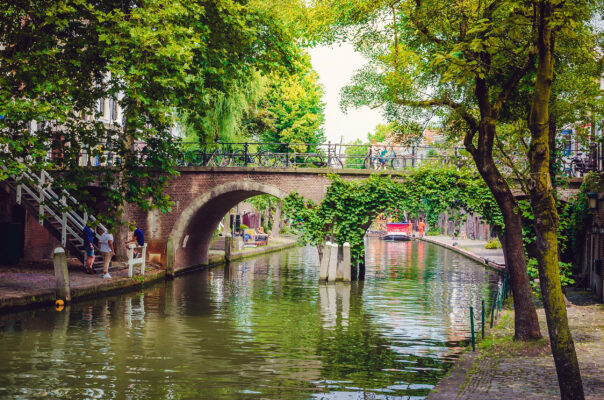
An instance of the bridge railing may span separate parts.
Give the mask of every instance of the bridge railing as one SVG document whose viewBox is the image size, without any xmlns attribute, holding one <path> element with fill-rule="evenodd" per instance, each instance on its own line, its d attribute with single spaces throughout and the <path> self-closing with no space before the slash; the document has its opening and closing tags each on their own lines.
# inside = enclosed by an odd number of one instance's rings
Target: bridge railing
<svg viewBox="0 0 604 400">
<path fill-rule="evenodd" d="M 182 143 L 182 156 L 177 165 L 186 166 L 241 167 L 302 168 L 335 168 L 408 170 L 427 163 L 460 166 L 466 164 L 469 160 L 464 149 L 459 147 L 413 146 L 394 146 L 350 145 L 326 143 L 322 144 L 302 143 L 261 143 L 242 142 L 238 143 L 216 143 L 212 147 L 200 148 L 198 143 Z"/>
<path fill-rule="evenodd" d="M 330 142 L 321 144 L 305 143 L 217 142 L 202 148 L 197 142 L 180 142 L 180 154 L 175 162 L 180 166 L 299 168 L 347 168 L 373 170 L 410 170 L 422 165 L 454 165 L 458 167 L 473 164 L 470 155 L 461 147 L 425 146 L 386 146 L 339 144 Z M 595 144 L 572 148 L 560 147 L 557 151 L 557 173 L 562 176 L 579 177 L 590 171 L 602 171 L 604 167 L 599 146 Z M 104 148 L 88 154 L 85 150 L 81 153 L 79 162 L 80 166 L 116 166 L 121 164 L 121 159 L 117 153 Z M 507 154 L 516 168 L 527 169 L 525 154 Z M 140 153 L 145 144 L 137 143 L 134 150 Z M 499 165 L 503 172 L 512 173 L 506 165 Z"/>
</svg>

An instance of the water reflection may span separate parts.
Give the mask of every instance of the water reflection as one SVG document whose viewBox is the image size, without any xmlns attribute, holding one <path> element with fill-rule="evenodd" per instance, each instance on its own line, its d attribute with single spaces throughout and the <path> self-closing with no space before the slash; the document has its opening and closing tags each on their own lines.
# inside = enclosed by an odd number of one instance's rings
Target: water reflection
<svg viewBox="0 0 604 400">
<path fill-rule="evenodd" d="M 487 299 L 493 276 L 475 263 L 436 246 L 417 242 L 396 243 L 372 240 L 369 247 L 366 280 L 349 284 L 318 284 L 318 257 L 313 249 L 295 249 L 183 276 L 140 292 L 73 304 L 59 314 L 50 308 L 0 316 L 0 397 L 25 398 L 167 398 L 251 399 L 316 398 L 395 398 L 423 397 L 447 370 L 460 343 L 468 338 L 468 305 L 478 306 L 481 299 Z"/>
</svg>

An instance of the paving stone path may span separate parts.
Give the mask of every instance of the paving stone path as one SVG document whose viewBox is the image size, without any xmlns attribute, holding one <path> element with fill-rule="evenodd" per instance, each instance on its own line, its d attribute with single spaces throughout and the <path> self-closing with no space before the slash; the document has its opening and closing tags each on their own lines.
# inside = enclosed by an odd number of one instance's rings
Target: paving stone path
<svg viewBox="0 0 604 400">
<path fill-rule="evenodd" d="M 509 348 L 504 345 L 499 349 L 497 345 L 490 349 L 464 354 L 448 376 L 441 381 L 427 398 L 431 400 L 444 399 L 474 400 L 497 399 L 518 399 L 545 400 L 560 398 L 556 372 L 548 341 L 543 340 L 541 345 L 529 347 L 514 345 Z M 581 370 L 586 399 L 604 399 L 604 305 L 591 301 L 591 293 L 583 292 L 569 292 L 568 299 L 575 304 L 568 308 L 569 322 L 572 331 Z M 501 336 L 513 336 L 513 311 L 507 311 L 507 322 L 489 333 Z M 542 334 L 547 338 L 547 331 L 543 308 L 538 310 Z"/>
</svg>

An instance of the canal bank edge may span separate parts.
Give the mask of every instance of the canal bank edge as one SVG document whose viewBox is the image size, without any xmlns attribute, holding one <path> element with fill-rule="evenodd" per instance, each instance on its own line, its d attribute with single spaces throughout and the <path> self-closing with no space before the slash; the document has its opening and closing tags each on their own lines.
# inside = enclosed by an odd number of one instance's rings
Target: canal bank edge
<svg viewBox="0 0 604 400">
<path fill-rule="evenodd" d="M 80 301 L 92 298 L 139 290 L 150 285 L 162 280 L 171 279 L 166 273 L 166 269 L 156 270 L 147 269 L 145 276 L 138 275 L 132 278 L 115 278 L 111 280 L 99 280 L 97 284 L 85 287 L 71 288 L 72 302 Z M 54 289 L 41 289 L 28 292 L 18 297 L 5 297 L 0 294 L 0 314 L 30 308 L 54 305 L 57 298 Z M 231 262 L 251 257 L 278 251 L 296 246 L 297 242 L 294 238 L 282 243 L 232 253 Z M 224 256 L 213 255 L 208 264 L 197 265 L 179 269 L 175 271 L 175 275 L 180 275 L 190 272 L 215 267 L 226 264 Z"/>
<path fill-rule="evenodd" d="M 417 237 L 416 239 L 441 246 L 453 251 L 454 251 L 467 257 L 499 273 L 506 273 L 506 265 L 497 263 L 466 250 L 457 246 L 453 246 L 438 240 L 434 238 L 428 237 Z"/>
</svg>

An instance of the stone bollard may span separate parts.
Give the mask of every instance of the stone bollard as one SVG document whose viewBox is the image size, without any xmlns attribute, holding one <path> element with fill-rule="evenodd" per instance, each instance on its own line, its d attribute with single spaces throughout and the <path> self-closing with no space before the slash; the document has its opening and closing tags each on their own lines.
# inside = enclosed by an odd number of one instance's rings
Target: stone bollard
<svg viewBox="0 0 604 400">
<path fill-rule="evenodd" d="M 236 236 L 233 241 L 234 243 L 234 247 L 237 252 L 242 251 L 244 248 L 243 236 Z"/>
<path fill-rule="evenodd" d="M 319 280 L 322 281 L 327 281 L 328 277 L 328 273 L 330 256 L 331 246 L 331 242 L 326 242 L 323 249 L 323 253 L 321 258 L 320 269 Z"/>
<path fill-rule="evenodd" d="M 70 290 L 68 270 L 65 251 L 62 247 L 56 247 L 53 253 L 53 260 L 55 276 L 56 286 L 56 297 L 59 299 L 63 299 L 66 303 L 71 301 L 71 295 Z"/>
<path fill-rule="evenodd" d="M 343 244 L 343 257 L 339 266 L 342 274 L 342 280 L 346 282 L 351 282 L 351 255 L 350 244 L 347 242 Z"/>
<path fill-rule="evenodd" d="M 335 282 L 337 278 L 338 256 L 338 244 L 336 243 L 332 243 L 331 245 L 329 262 L 328 275 L 328 281 L 331 282 Z"/>
<path fill-rule="evenodd" d="M 174 278 L 174 245 L 173 240 L 172 238 L 168 238 L 166 246 L 166 277 L 170 278 Z"/>
<path fill-rule="evenodd" d="M 228 264 L 231 260 L 232 240 L 232 235 L 228 233 L 228 234 L 225 235 L 225 260 Z"/>
</svg>

